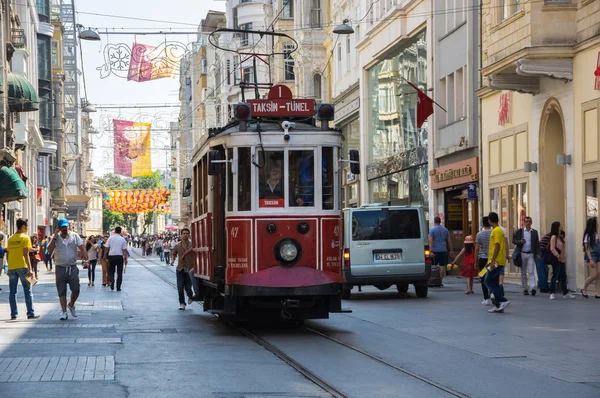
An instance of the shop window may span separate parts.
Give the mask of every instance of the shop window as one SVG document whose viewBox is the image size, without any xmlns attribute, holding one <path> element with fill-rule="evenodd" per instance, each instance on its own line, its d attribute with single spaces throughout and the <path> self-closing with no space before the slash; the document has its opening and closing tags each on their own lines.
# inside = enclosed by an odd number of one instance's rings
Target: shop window
<svg viewBox="0 0 600 398">
<path fill-rule="evenodd" d="M 227 210 L 231 212 L 233 209 L 233 178 L 232 163 L 228 162 L 227 165 Z M 230 147 L 227 151 L 227 160 L 233 159 L 233 149 Z"/>
<path fill-rule="evenodd" d="M 251 165 L 251 148 L 238 148 L 238 166 L 237 170 L 238 176 L 238 211 L 247 211 L 251 210 L 251 171 L 254 166 Z"/>
<path fill-rule="evenodd" d="M 293 207 L 301 206 L 310 207 L 315 206 L 315 191 L 314 178 L 315 174 L 314 165 L 314 152 L 312 151 L 289 151 L 289 205 Z"/>
<path fill-rule="evenodd" d="M 586 214 L 587 218 L 598 217 L 598 193 L 597 189 L 598 181 L 597 179 L 589 179 L 585 181 L 586 206 Z"/>
<path fill-rule="evenodd" d="M 322 148 L 322 190 L 323 210 L 333 210 L 335 202 L 334 199 L 334 188 L 333 165 L 334 160 L 333 153 L 333 148 L 329 147 L 325 148 Z"/>
</svg>

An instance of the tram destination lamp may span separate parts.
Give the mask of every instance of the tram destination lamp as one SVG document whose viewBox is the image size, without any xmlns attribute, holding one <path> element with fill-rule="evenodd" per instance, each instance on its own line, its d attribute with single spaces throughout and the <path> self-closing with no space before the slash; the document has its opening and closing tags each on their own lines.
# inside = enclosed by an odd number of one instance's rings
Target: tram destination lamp
<svg viewBox="0 0 600 398">
<path fill-rule="evenodd" d="M 329 130 L 329 121 L 333 121 L 335 116 L 335 109 L 333 104 L 326 103 L 322 103 L 317 106 L 315 118 L 321 121 L 321 131 L 325 131 Z"/>
</svg>

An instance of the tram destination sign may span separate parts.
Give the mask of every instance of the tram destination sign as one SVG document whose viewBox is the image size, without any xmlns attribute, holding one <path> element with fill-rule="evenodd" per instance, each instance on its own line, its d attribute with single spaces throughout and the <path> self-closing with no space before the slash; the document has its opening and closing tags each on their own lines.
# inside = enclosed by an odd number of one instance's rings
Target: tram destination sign
<svg viewBox="0 0 600 398">
<path fill-rule="evenodd" d="M 267 99 L 255 99 L 247 101 L 251 108 L 251 113 L 253 117 L 271 117 L 294 116 L 305 116 L 309 117 L 314 115 L 315 111 L 315 103 L 314 99 L 293 99 L 291 91 L 287 86 L 277 85 L 270 89 Z"/>
</svg>

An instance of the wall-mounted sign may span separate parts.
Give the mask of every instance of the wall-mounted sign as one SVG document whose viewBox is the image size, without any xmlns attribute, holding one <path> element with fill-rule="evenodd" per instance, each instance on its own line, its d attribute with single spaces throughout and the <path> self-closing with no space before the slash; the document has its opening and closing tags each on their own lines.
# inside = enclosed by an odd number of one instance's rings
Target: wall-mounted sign
<svg viewBox="0 0 600 398">
<path fill-rule="evenodd" d="M 467 184 L 467 199 L 470 201 L 477 201 L 477 184 L 475 183 L 469 183 L 471 184 Z"/>
<path fill-rule="evenodd" d="M 454 163 L 446 166 L 436 168 L 430 171 L 430 184 L 432 189 L 438 189 L 453 186 L 472 183 L 478 180 L 478 157 L 474 157 L 461 162 Z"/>
<path fill-rule="evenodd" d="M 505 124 L 510 122 L 511 104 L 511 98 L 512 92 L 508 91 L 502 93 L 500 97 L 498 113 L 498 125 L 502 126 Z"/>
</svg>

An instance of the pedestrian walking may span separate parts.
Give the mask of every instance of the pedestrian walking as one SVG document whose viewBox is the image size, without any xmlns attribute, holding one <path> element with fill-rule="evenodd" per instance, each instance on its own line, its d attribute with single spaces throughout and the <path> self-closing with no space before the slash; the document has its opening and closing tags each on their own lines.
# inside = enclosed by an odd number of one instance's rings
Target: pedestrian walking
<svg viewBox="0 0 600 398">
<path fill-rule="evenodd" d="M 38 263 L 40 260 L 39 255 L 40 247 L 37 236 L 33 236 L 31 237 L 32 247 L 29 253 L 30 259 L 30 263 L 31 263 L 35 278 L 38 279 Z"/>
<path fill-rule="evenodd" d="M 112 291 L 115 287 L 115 280 L 114 275 L 116 270 L 117 274 L 117 278 L 116 283 L 117 291 L 121 291 L 123 273 L 126 268 L 128 261 L 127 241 L 121 235 L 122 229 L 119 225 L 115 229 L 114 234 L 109 237 L 105 245 L 108 250 L 105 251 L 109 264 L 109 274 L 108 278 L 110 285 Z"/>
<path fill-rule="evenodd" d="M 181 236 L 182 240 L 173 248 L 170 265 L 173 266 L 176 259 L 179 258 L 176 270 L 177 285 L 180 307 L 179 305 L 179 310 L 185 310 L 186 306 L 184 294 L 184 290 L 188 297 L 188 304 L 192 304 L 193 300 L 192 298 L 193 294 L 191 278 L 189 272 L 193 267 L 192 244 L 190 240 L 190 230 L 184 227 L 181 231 Z"/>
<path fill-rule="evenodd" d="M 473 294 L 473 283 L 474 277 L 478 276 L 478 271 L 475 266 L 475 254 L 474 241 L 472 236 L 467 236 L 464 241 L 464 246 L 457 256 L 455 258 L 452 265 L 454 265 L 463 257 L 463 263 L 460 270 L 460 276 L 466 278 L 466 284 L 467 288 L 464 294 Z"/>
<path fill-rule="evenodd" d="M 17 286 L 20 279 L 24 294 L 27 310 L 27 319 L 36 319 L 40 317 L 35 314 L 33 304 L 33 295 L 31 289 L 31 284 L 28 279 L 34 276 L 33 269 L 30 260 L 29 252 L 32 247 L 31 240 L 27 234 L 28 226 L 28 220 L 19 218 L 16 223 L 17 232 L 9 238 L 6 250 L 7 254 L 9 285 L 9 301 L 11 313 L 11 320 L 16 320 L 18 316 L 17 297 Z"/>
<path fill-rule="evenodd" d="M 94 286 L 95 278 L 95 270 L 98 260 L 98 246 L 96 242 L 96 237 L 90 237 L 86 243 L 86 249 L 88 257 L 88 286 Z"/>
<path fill-rule="evenodd" d="M 106 233 L 102 238 L 99 244 L 99 258 L 102 269 L 102 286 L 106 286 L 109 284 L 108 280 L 109 268 L 109 264 L 107 258 L 107 249 L 105 245 L 109 237 Z"/>
<path fill-rule="evenodd" d="M 477 260 L 477 267 L 480 274 L 486 267 L 488 262 L 489 246 L 491 234 L 492 230 L 487 216 L 483 216 L 482 221 L 483 229 L 476 235 L 475 244 L 475 257 Z M 481 286 L 484 299 L 481 304 L 488 306 L 492 305 L 490 298 L 489 291 L 484 281 L 485 277 L 480 277 Z"/>
<path fill-rule="evenodd" d="M 454 258 L 454 254 L 449 232 L 445 227 L 441 225 L 441 221 L 440 217 L 434 217 L 434 227 L 431 228 L 429 232 L 429 245 L 431 252 L 431 256 L 433 260 L 433 265 L 438 265 L 440 270 L 440 279 L 443 283 L 443 279 L 446 273 L 446 267 L 448 263 L 448 253 Z"/>
<path fill-rule="evenodd" d="M 593 217 L 593 218 L 588 219 L 583 238 L 583 244 L 585 255 L 585 260 L 589 270 L 590 275 L 585 281 L 581 293 L 584 298 L 589 298 L 587 289 L 591 283 L 595 281 L 595 298 L 600 300 L 600 274 L 599 270 L 600 264 L 600 240 L 597 232 L 598 226 L 597 218 Z"/>
<path fill-rule="evenodd" d="M 490 241 L 488 255 L 488 263 L 486 268 L 479 275 L 485 278 L 485 283 L 487 287 L 494 295 L 494 306 L 488 312 L 492 313 L 499 312 L 503 312 L 510 303 L 504 296 L 504 289 L 501 283 L 501 278 L 504 274 L 505 268 L 507 262 L 506 243 L 506 238 L 503 229 L 498 225 L 499 221 L 498 213 L 490 212 L 488 216 L 488 220 L 492 228 L 492 232 L 490 236 Z"/>
<path fill-rule="evenodd" d="M 58 227 L 53 236 L 48 248 L 49 253 L 54 256 L 56 285 L 62 312 L 60 320 L 68 320 L 67 308 L 75 319 L 77 315 L 75 304 L 80 292 L 80 285 L 79 270 L 77 266 L 78 251 L 85 262 L 87 259 L 87 252 L 80 236 L 76 233 L 69 230 L 69 223 L 67 219 L 61 218 L 57 222 Z M 70 300 L 67 305 L 67 284 L 71 292 Z"/>
<path fill-rule="evenodd" d="M 524 218 L 525 223 L 525 227 L 516 230 L 513 236 L 513 244 L 516 245 L 516 250 L 520 256 L 521 262 L 521 281 L 524 295 L 528 295 L 535 296 L 537 292 L 535 288 L 536 286 L 536 259 L 540 257 L 540 241 L 538 231 L 532 228 L 532 218 L 528 216 Z"/>
<path fill-rule="evenodd" d="M 165 261 L 166 264 L 170 264 L 171 246 L 171 240 L 169 239 L 165 239 L 163 245 L 163 250 Z"/>
<path fill-rule="evenodd" d="M 3 269 L 4 271 L 4 264 L 5 250 L 3 244 L 3 240 L 0 240 L 0 277 L 2 274 Z M 1 287 L 0 290 L 2 290 Z"/>
<path fill-rule="evenodd" d="M 41 247 L 40 256 L 41 258 L 43 255 L 43 259 L 46 269 L 46 271 L 52 271 L 53 265 L 52 256 L 49 254 L 48 249 L 49 244 L 50 240 L 50 237 L 45 237 L 45 238 L 42 243 Z"/>
<path fill-rule="evenodd" d="M 553 274 L 552 275 L 550 287 L 550 299 L 554 301 L 555 297 L 556 286 L 557 280 L 560 284 L 563 292 L 563 299 L 573 299 L 576 297 L 571 293 L 570 293 L 567 287 L 566 274 L 566 245 L 564 239 L 560 239 L 561 225 L 560 221 L 554 221 L 551 226 L 551 235 L 549 251 L 550 261 L 552 265 Z"/>
<path fill-rule="evenodd" d="M 160 237 L 156 240 L 154 248 L 155 246 L 156 253 L 159 257 L 161 262 L 165 261 L 164 260 L 163 252 L 162 247 L 163 242 L 162 237 Z"/>
</svg>

